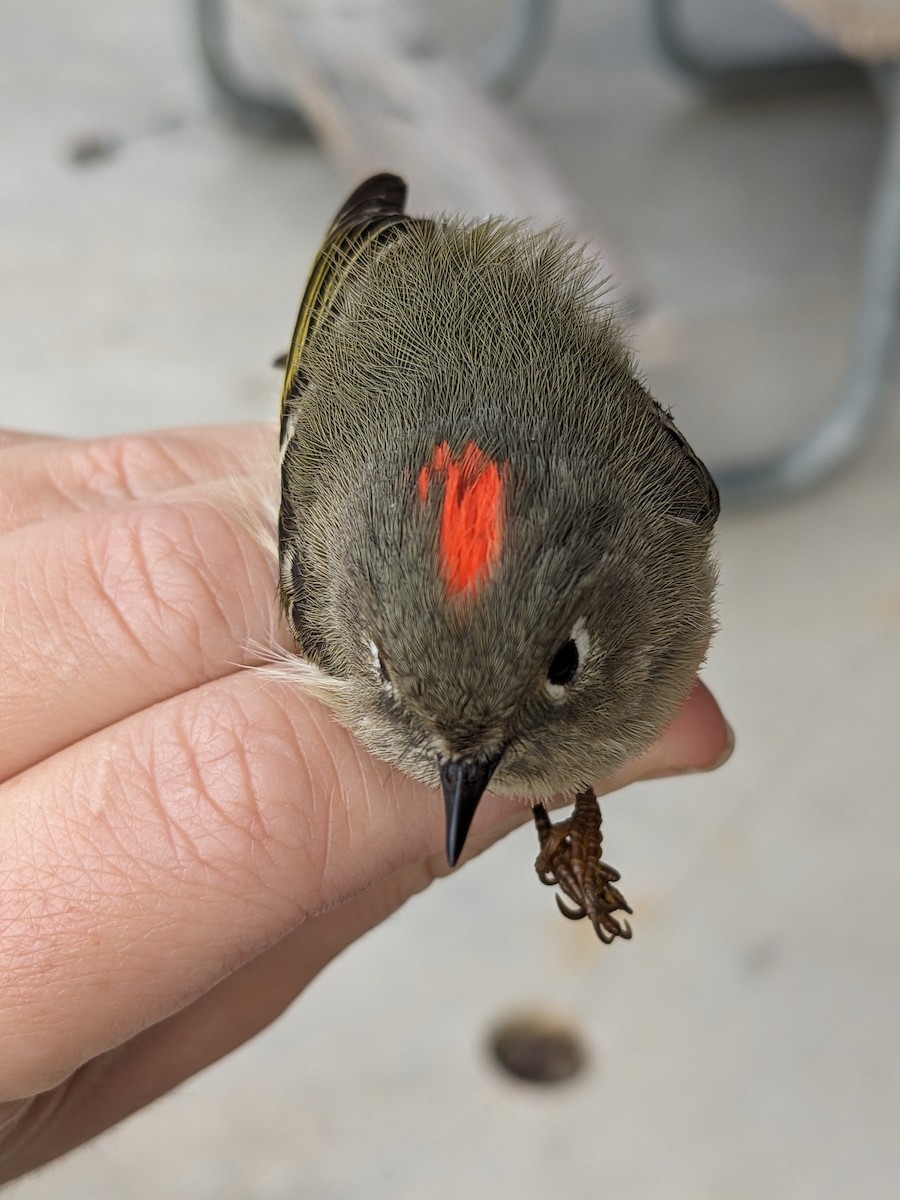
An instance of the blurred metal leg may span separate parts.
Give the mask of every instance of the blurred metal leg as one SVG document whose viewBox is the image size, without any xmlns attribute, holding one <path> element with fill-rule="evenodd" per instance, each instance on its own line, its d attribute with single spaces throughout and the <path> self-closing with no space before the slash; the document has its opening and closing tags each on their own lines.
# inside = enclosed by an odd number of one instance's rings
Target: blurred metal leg
<svg viewBox="0 0 900 1200">
<path fill-rule="evenodd" d="M 210 79 L 220 99 L 237 118 L 250 125 L 280 134 L 311 136 L 301 114 L 288 102 L 262 94 L 248 87 L 235 67 L 228 41 L 227 0 L 194 0 L 194 15 L 202 57 Z M 508 14 L 499 32 L 488 43 L 482 55 L 486 87 L 500 100 L 510 99 L 521 90 L 539 63 L 550 37 L 556 0 L 510 0 Z"/>
<path fill-rule="evenodd" d="M 511 98 L 521 90 L 536 68 L 548 44 L 555 12 L 555 0 L 514 0 L 509 6 L 510 11 L 501 29 L 489 42 L 482 57 L 486 84 L 495 97 L 503 100 Z"/>
<path fill-rule="evenodd" d="M 210 81 L 219 100 L 236 121 L 254 130 L 277 136 L 310 138 L 311 131 L 298 110 L 290 101 L 263 94 L 249 87 L 240 76 L 233 59 L 229 36 L 229 23 L 226 0 L 194 0 L 194 19 L 201 55 Z"/>
<path fill-rule="evenodd" d="M 740 504 L 779 499 L 797 494 L 826 479 L 845 464 L 872 436 L 899 399 L 887 389 L 900 322 L 900 63 L 884 69 L 881 91 L 885 104 L 887 123 L 883 156 L 874 190 L 863 252 L 856 334 L 848 372 L 839 405 L 810 436 L 786 450 L 760 462 L 713 471 L 727 502 Z"/>
<path fill-rule="evenodd" d="M 740 94 L 755 91 L 771 91 L 833 86 L 859 81 L 863 74 L 862 68 L 851 60 L 837 55 L 808 60 L 774 59 L 769 61 L 724 63 L 714 61 L 698 52 L 692 44 L 684 26 L 678 0 L 649 0 L 652 29 L 658 48 L 668 63 L 696 84 L 720 94 Z"/>
</svg>

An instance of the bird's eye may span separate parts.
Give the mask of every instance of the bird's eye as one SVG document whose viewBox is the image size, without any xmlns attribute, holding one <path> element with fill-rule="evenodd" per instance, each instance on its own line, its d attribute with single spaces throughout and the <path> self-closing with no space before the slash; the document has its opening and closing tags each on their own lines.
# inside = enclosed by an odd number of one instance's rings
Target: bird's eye
<svg viewBox="0 0 900 1200">
<path fill-rule="evenodd" d="M 570 638 L 559 649 L 550 664 L 547 677 L 550 684 L 556 687 L 563 687 L 573 680 L 577 672 L 580 660 L 578 648 L 574 639 Z"/>
<path fill-rule="evenodd" d="M 580 618 L 575 624 L 568 639 L 559 647 L 549 665 L 545 682 L 545 690 L 555 701 L 563 700 L 567 693 L 567 688 L 575 679 L 588 656 L 591 644 L 584 619 Z"/>
</svg>

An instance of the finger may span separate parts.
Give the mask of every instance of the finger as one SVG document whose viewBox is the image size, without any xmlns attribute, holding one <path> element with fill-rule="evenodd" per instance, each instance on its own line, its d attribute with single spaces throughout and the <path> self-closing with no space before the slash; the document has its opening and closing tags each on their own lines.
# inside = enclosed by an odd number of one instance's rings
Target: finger
<svg viewBox="0 0 900 1200">
<path fill-rule="evenodd" d="M 25 445 L 31 443 L 38 443 L 46 445 L 52 442 L 65 440 L 57 435 L 53 435 L 0 428 L 0 451 L 7 448 Z"/>
<path fill-rule="evenodd" d="M 442 871 L 443 815 L 438 795 L 370 759 L 319 704 L 289 687 L 242 673 L 176 697 L 60 754 L 5 785 L 0 794 L 0 845 L 7 847 L 0 899 L 0 1051 L 7 1099 L 54 1087 L 84 1062 L 180 1010 L 308 918 L 329 910 L 416 862 L 429 876 Z M 528 808 L 516 799 L 488 796 L 473 836 L 477 846 L 528 817 Z M 669 761 L 685 762 L 678 733 Z M 640 777 L 637 765 L 617 782 Z M 706 702 L 695 692 L 688 709 Z"/>
<path fill-rule="evenodd" d="M 671 724 L 647 752 L 626 765 L 623 771 L 599 787 L 598 793 L 613 787 L 624 786 L 619 781 L 620 777 L 626 782 L 666 777 L 674 775 L 714 770 L 723 765 L 733 753 L 734 735 L 715 698 L 703 682 L 697 678 L 688 700 Z"/>
<path fill-rule="evenodd" d="M 617 772 L 594 782 L 594 792 L 600 797 L 638 782 L 696 772 L 714 771 L 728 760 L 734 748 L 734 733 L 709 689 L 698 678 L 679 713 L 653 745 L 643 754 L 626 762 Z M 480 803 L 462 861 L 468 861 L 497 839 L 532 817 L 530 809 L 510 812 L 501 799 L 488 793 Z M 574 795 L 560 795 L 544 804 L 548 810 L 572 805 Z M 450 870 L 442 858 L 430 864 L 435 875 L 445 875 Z"/>
<path fill-rule="evenodd" d="M 594 782 L 594 790 L 598 797 L 638 782 L 692 773 L 713 771 L 728 761 L 734 749 L 734 733 L 714 696 L 698 677 L 684 704 L 672 722 L 645 753 L 628 761 L 617 772 Z M 545 805 L 548 809 L 562 807 L 572 803 L 573 796 L 561 796 Z"/>
<path fill-rule="evenodd" d="M 0 449 L 0 534 L 38 522 L 142 499 L 192 484 L 247 474 L 271 457 L 274 465 L 275 432 L 271 427 L 259 424 L 203 427 L 75 441 L 18 440 Z"/>
<path fill-rule="evenodd" d="M 43 1091 L 64 1079 L 79 1065 L 183 1007 L 309 916 L 331 908 L 407 863 L 421 859 L 441 845 L 441 812 L 436 795 L 368 759 L 318 704 L 283 684 L 266 683 L 246 672 L 196 688 L 66 750 L 4 785 L 0 795 L 0 846 L 4 847 L 0 910 L 0 1056 L 6 1100 Z"/>
<path fill-rule="evenodd" d="M 345 948 L 395 910 L 405 899 L 425 887 L 431 878 L 419 863 L 410 865 L 332 911 L 313 918 L 216 985 L 192 1004 L 82 1067 L 64 1083 L 29 1102 L 13 1102 L 0 1108 L 0 1127 L 9 1129 L 0 1153 L 0 1184 L 29 1172 L 104 1131 L 139 1108 L 145 1106 L 246 1042 L 280 1016 L 320 971 Z"/>
<path fill-rule="evenodd" d="M 249 660 L 248 641 L 270 641 L 275 620 L 276 565 L 249 529 L 244 510 L 260 502 L 258 482 L 246 479 L 173 491 L 154 503 L 121 505 L 98 513 L 84 513 L 24 529 L 0 538 L 0 608 L 7 629 L 0 685 L 0 778 L 9 778 L 31 764 L 136 711 L 227 673 Z"/>
<path fill-rule="evenodd" d="M 405 865 L 338 908 L 309 920 L 209 990 L 192 1004 L 79 1069 L 62 1087 L 42 1094 L 14 1124 L 13 1140 L 4 1147 L 7 1179 L 35 1168 L 96 1135 L 238 1047 L 278 1017 L 324 966 L 356 939 L 377 924 L 446 869 L 441 859 L 434 857 Z M 649 764 L 654 772 L 709 768 L 731 745 L 730 730 L 709 690 L 699 683 L 682 712 L 654 749 L 627 771 L 629 776 Z M 477 853 L 525 816 L 509 813 L 501 823 L 472 834 Z"/>
</svg>

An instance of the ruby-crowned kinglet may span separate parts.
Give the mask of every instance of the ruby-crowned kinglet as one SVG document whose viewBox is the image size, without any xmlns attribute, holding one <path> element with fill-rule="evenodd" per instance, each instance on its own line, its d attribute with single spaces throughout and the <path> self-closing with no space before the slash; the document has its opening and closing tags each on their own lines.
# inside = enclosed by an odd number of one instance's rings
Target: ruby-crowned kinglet
<svg viewBox="0 0 900 1200">
<path fill-rule="evenodd" d="M 619 876 L 600 861 L 600 812 L 589 785 L 650 746 L 686 699 L 711 636 L 715 570 L 709 553 L 719 506 L 715 483 L 670 418 L 643 386 L 598 282 L 597 265 L 558 232 L 533 232 L 516 221 L 405 216 L 406 184 L 394 175 L 377 175 L 361 185 L 340 210 L 312 270 L 287 358 L 281 410 L 280 597 L 287 622 L 335 714 L 373 754 L 444 793 L 449 864 L 455 865 L 484 789 L 541 799 L 578 792 L 574 818 L 553 826 L 539 803 L 535 811 L 542 849 L 536 865 L 544 882 L 558 883 L 577 906 L 566 915 L 589 917 L 603 940 L 631 933 L 612 913 L 630 910 L 614 885 Z"/>
</svg>

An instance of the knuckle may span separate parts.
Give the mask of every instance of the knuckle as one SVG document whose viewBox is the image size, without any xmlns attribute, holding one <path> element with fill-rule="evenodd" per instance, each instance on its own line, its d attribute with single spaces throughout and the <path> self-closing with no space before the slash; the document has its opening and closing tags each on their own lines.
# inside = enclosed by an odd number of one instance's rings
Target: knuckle
<svg viewBox="0 0 900 1200">
<path fill-rule="evenodd" d="M 79 448 L 83 458 L 84 484 L 87 490 L 96 494 L 104 500 L 133 500 L 190 482 L 187 472 L 180 462 L 172 444 L 161 436 L 150 434 L 126 434 L 113 437 L 93 440 L 81 444 Z"/>
<path fill-rule="evenodd" d="M 300 865 L 307 884 L 315 873 L 311 868 L 317 857 L 316 823 L 304 821 L 305 803 L 295 803 L 295 794 L 304 800 L 312 790 L 305 758 L 292 726 L 259 694 L 251 699 L 226 686 L 210 688 L 197 704 L 186 704 L 175 716 L 169 736 L 157 737 L 149 765 L 150 791 L 169 840 L 171 862 L 178 868 L 201 865 L 204 886 L 239 894 L 269 906 L 279 890 L 278 880 L 295 879 Z M 290 908 L 296 909 L 297 899 L 290 887 Z"/>
<path fill-rule="evenodd" d="M 0 1008 L 0 1048 L 24 1029 L 41 1029 L 40 1054 L 30 1054 L 28 1037 L 17 1056 L 19 1077 L 67 1073 L 75 1064 L 66 1057 L 66 1036 L 57 1039 L 53 1020 L 73 1011 L 74 997 L 93 997 L 103 1011 L 115 1012 L 116 998 L 141 994 L 151 980 L 170 975 L 174 959 L 197 960 L 198 969 L 219 977 L 302 921 L 320 903 L 317 833 L 308 831 L 290 792 L 309 788 L 291 727 L 279 721 L 277 706 L 249 704 L 224 684 L 212 686 L 180 703 L 120 727 L 106 739 L 101 753 L 89 742 L 83 743 L 39 810 L 21 814 L 14 843 L 0 868 L 0 956 L 5 982 Z M 11 1081 L 4 1070 L 0 1096 Z"/>
<path fill-rule="evenodd" d="M 114 626 L 122 631 L 141 656 L 156 659 L 159 654 L 177 650 L 180 656 L 200 656 L 205 677 L 223 672 L 223 643 L 232 644 L 238 637 L 245 608 L 235 601 L 249 580 L 235 534 L 223 516 L 208 506 L 193 504 L 181 506 L 159 504 L 126 511 L 119 520 L 110 521 L 100 535 L 88 544 L 87 568 L 100 605 L 108 611 Z"/>
</svg>

